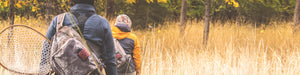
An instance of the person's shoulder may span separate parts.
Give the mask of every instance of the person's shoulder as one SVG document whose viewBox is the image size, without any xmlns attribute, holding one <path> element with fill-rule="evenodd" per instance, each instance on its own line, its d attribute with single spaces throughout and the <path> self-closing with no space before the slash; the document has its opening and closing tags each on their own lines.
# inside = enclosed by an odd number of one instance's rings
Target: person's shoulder
<svg viewBox="0 0 300 75">
<path fill-rule="evenodd" d="M 95 15 L 97 16 L 102 20 L 103 20 L 107 21 L 108 20 L 103 17 L 99 15 Z"/>
<path fill-rule="evenodd" d="M 95 14 L 96 15 L 92 15 L 90 18 L 90 19 L 103 21 L 108 22 L 107 19 L 106 19 L 103 17 L 99 15 Z"/>
<path fill-rule="evenodd" d="M 52 21 L 56 21 L 58 17 L 58 15 L 56 15 L 52 20 Z"/>
<path fill-rule="evenodd" d="M 55 21 L 56 23 L 58 16 L 63 15 L 65 15 L 64 18 L 66 18 L 66 15 L 70 15 L 69 13 L 65 12 L 66 13 L 61 13 L 55 16 L 52 21 Z"/>
<path fill-rule="evenodd" d="M 137 36 L 135 35 L 136 34 L 130 33 L 128 37 L 129 38 L 134 39 L 132 40 L 137 40 Z"/>
<path fill-rule="evenodd" d="M 91 16 L 90 17 L 87 21 L 93 21 L 93 23 L 97 23 L 102 24 L 109 25 L 109 22 L 103 17 L 99 15 L 96 14 Z"/>
</svg>

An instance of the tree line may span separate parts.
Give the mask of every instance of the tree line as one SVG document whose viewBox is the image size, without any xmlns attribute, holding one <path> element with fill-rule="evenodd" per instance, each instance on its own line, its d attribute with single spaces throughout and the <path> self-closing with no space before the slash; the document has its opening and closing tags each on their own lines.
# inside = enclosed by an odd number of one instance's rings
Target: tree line
<svg viewBox="0 0 300 75">
<path fill-rule="evenodd" d="M 268 25 L 272 21 L 293 21 L 293 18 L 296 4 L 296 0 L 211 0 L 210 5 L 211 9 L 210 10 L 211 21 L 219 21 L 224 22 L 233 20 L 240 23 L 248 22 L 249 23 L 254 23 L 257 25 L 265 24 Z M 113 18 L 120 14 L 128 14 L 133 19 L 134 28 L 146 28 L 150 25 L 164 25 L 164 22 L 169 21 L 179 21 L 180 17 L 182 2 L 183 0 L 95 0 L 95 6 L 98 14 L 102 15 L 109 19 Z M 63 12 L 68 11 L 70 7 L 69 0 L 14 0 L 14 15 L 15 15 L 27 18 L 32 17 L 42 17 L 50 20 L 56 15 Z M 205 4 L 206 0 L 186 0 L 186 20 L 192 20 L 199 21 L 204 20 L 205 10 Z M 9 5 L 11 0 L 0 0 L 0 13 L 1 17 L 0 20 L 4 20 L 8 19 L 9 9 Z"/>
</svg>

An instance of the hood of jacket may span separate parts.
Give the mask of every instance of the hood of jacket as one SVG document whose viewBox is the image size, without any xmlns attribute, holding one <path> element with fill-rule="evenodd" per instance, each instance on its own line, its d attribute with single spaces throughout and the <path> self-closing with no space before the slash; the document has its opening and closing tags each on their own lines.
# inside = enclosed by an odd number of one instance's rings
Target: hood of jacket
<svg viewBox="0 0 300 75">
<path fill-rule="evenodd" d="M 128 30 L 127 26 L 125 29 L 122 24 L 120 27 L 120 25 L 116 25 L 112 27 L 112 33 L 113 37 L 120 40 L 121 39 L 123 39 L 129 36 L 130 34 L 130 27 Z"/>
</svg>

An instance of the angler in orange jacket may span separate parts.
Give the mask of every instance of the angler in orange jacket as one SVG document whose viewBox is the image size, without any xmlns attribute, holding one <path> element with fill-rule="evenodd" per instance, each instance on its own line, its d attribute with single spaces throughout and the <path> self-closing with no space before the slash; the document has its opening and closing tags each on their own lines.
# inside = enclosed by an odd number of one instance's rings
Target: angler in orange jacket
<svg viewBox="0 0 300 75">
<path fill-rule="evenodd" d="M 139 43 L 137 37 L 132 33 L 131 32 L 131 28 L 130 28 L 132 23 L 130 19 L 127 15 L 123 14 L 121 15 L 119 15 L 116 20 L 115 26 L 112 27 L 112 33 L 113 37 L 117 39 L 125 51 L 126 54 L 130 54 L 132 56 L 133 60 L 131 60 L 128 64 L 130 65 L 125 65 L 120 67 L 117 69 L 118 73 L 118 75 L 133 75 L 140 74 L 141 69 L 140 64 L 141 66 L 141 52 Z"/>
</svg>

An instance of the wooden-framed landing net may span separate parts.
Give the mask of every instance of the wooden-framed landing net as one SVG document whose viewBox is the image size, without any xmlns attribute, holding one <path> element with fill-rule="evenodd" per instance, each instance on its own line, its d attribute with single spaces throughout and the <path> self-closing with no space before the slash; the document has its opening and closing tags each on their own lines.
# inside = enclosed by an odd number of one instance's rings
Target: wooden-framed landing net
<svg viewBox="0 0 300 75">
<path fill-rule="evenodd" d="M 29 75 L 49 72 L 50 70 L 49 64 L 46 62 L 41 62 L 42 55 L 43 55 L 43 59 L 42 60 L 48 61 L 48 57 L 50 57 L 46 54 L 42 54 L 42 51 L 49 51 L 51 45 L 51 41 L 48 39 L 41 33 L 37 30 L 25 25 L 13 25 L 3 29 L 0 33 L 0 67 L 4 68 L 5 69 L 14 74 L 29 74 Z M 48 66 L 49 67 L 42 67 L 44 66 Z M 43 50 L 43 49 L 47 49 L 48 50 Z M 40 64 L 43 65 L 43 66 L 40 66 Z M 50 54 L 47 52 L 46 52 L 46 53 Z"/>
</svg>

